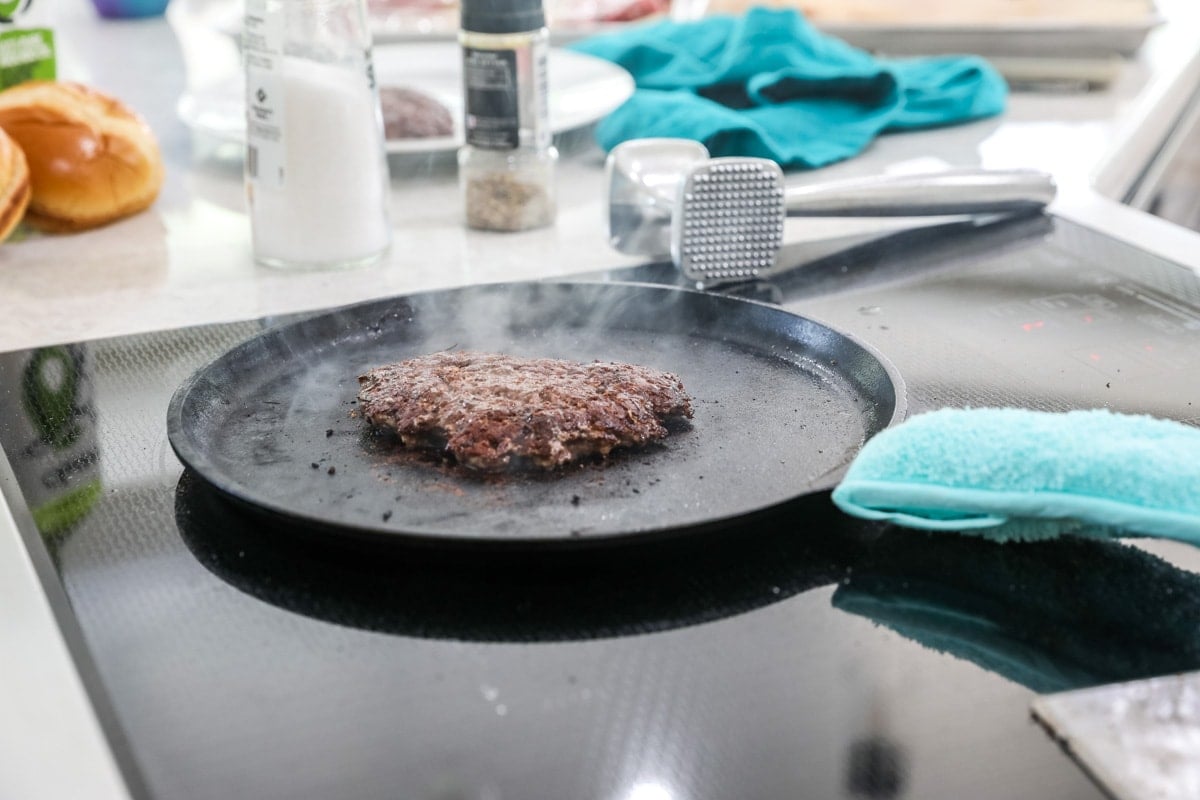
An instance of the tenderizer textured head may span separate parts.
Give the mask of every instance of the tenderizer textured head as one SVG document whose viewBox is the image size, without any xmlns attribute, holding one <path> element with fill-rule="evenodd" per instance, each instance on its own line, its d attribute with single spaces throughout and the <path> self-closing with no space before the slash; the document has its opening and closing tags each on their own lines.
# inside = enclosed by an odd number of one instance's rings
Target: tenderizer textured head
<svg viewBox="0 0 1200 800">
<path fill-rule="evenodd" d="M 673 221 L 672 258 L 685 277 L 707 284 L 748 280 L 764 276 L 770 272 L 782 243 L 785 216 L 783 174 L 778 164 L 768 159 L 748 158 L 719 158 L 706 161 L 692 169 L 681 186 L 679 207 Z"/>
</svg>

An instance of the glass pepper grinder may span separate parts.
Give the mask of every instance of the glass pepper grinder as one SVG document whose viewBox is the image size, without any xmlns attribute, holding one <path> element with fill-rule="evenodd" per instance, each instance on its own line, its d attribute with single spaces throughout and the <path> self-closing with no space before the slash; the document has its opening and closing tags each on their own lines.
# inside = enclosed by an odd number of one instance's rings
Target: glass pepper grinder
<svg viewBox="0 0 1200 800">
<path fill-rule="evenodd" d="M 519 231 L 552 225 L 556 216 L 555 167 L 558 155 L 552 144 L 549 110 L 547 66 L 549 37 L 542 0 L 462 0 L 460 40 L 463 68 L 464 126 L 465 142 L 458 154 L 460 182 L 464 201 L 466 223 L 470 228 L 497 231 Z"/>
</svg>

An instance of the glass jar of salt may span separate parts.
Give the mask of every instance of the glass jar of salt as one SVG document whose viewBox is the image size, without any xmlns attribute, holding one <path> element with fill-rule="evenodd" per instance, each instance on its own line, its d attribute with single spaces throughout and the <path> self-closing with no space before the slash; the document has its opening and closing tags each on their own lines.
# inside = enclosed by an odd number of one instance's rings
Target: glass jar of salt
<svg viewBox="0 0 1200 800">
<path fill-rule="evenodd" d="M 459 149 L 458 160 L 467 226 L 480 230 L 517 231 L 550 225 L 556 216 L 555 167 L 557 157 L 549 124 L 547 63 L 549 39 L 542 0 L 462 0 L 460 40 L 463 63 L 465 144 Z"/>
<path fill-rule="evenodd" d="M 391 225 L 388 202 L 390 184 L 378 92 L 375 84 L 365 0 L 246 0 L 242 42 L 246 81 L 246 143 L 245 176 L 255 259 L 268 266 L 310 268 L 343 267 L 367 264 L 379 258 L 391 244 Z"/>
</svg>

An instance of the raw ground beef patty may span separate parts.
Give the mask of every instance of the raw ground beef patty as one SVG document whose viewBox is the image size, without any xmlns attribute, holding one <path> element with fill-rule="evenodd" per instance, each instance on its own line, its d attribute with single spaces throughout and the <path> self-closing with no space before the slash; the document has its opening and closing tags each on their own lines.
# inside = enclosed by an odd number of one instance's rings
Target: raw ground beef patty
<svg viewBox="0 0 1200 800">
<path fill-rule="evenodd" d="M 455 132 L 451 112 L 439 100 L 421 91 L 407 87 L 383 86 L 379 90 L 386 140 L 451 136 Z"/>
<path fill-rule="evenodd" d="M 394 431 L 405 446 L 432 449 L 450 455 L 464 467 L 487 472 L 527 468 L 552 469 L 586 456 L 605 456 L 616 447 L 639 446 L 668 436 L 664 421 L 693 417 L 692 405 L 678 376 L 637 365 L 612 362 L 583 363 L 549 358 L 520 358 L 506 355 L 464 351 L 431 354 L 372 369 L 358 378 L 360 411 L 369 424 Z"/>
</svg>

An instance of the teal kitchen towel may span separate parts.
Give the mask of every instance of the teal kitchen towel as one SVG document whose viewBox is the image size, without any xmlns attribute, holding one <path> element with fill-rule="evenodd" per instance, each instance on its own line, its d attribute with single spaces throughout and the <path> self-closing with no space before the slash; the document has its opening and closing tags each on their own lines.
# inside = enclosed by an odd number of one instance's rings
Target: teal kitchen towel
<svg viewBox="0 0 1200 800">
<path fill-rule="evenodd" d="M 773 159 L 785 167 L 818 167 L 856 155 L 882 132 L 940 126 L 991 116 L 1003 111 L 1007 97 L 1007 83 L 986 61 L 973 55 L 882 60 L 817 30 L 797 11 L 754 8 L 742 16 L 715 15 L 693 22 L 664 21 L 595 36 L 572 44 L 573 49 L 617 63 L 633 74 L 637 87 L 632 98 L 598 124 L 595 137 L 606 150 L 633 138 L 669 137 L 693 139 L 706 145 L 713 156 L 752 156 Z"/>
<path fill-rule="evenodd" d="M 972 533 L 996 540 L 1052 538 L 1062 534 L 1161 537 L 1200 545 L 1200 428 L 1144 415 L 1120 414 L 1101 409 L 1064 412 L 1041 412 L 1012 408 L 947 409 L 921 414 L 876 435 L 861 449 L 831 497 L 846 514 L 918 528 Z"/>
</svg>

